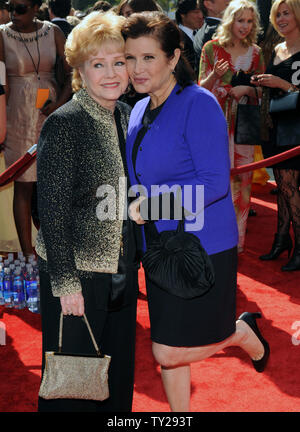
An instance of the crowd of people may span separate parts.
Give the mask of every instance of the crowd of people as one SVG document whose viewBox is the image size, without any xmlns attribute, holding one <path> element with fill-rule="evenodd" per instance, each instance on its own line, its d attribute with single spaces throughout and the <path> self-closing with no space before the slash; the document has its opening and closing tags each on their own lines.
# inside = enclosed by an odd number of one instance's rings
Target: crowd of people
<svg viewBox="0 0 300 432">
<path fill-rule="evenodd" d="M 41 0 L 9 0 L 5 22 L 0 27 L 0 61 L 6 71 L 1 77 L 0 96 L 0 133 L 7 168 L 37 142 L 37 161 L 14 182 L 13 215 L 21 248 L 25 256 L 35 252 L 39 259 L 43 355 L 42 372 L 45 372 L 45 351 L 56 351 L 61 311 L 66 316 L 64 349 L 69 352 L 92 354 L 94 349 L 89 339 L 84 322 L 77 318 L 86 313 L 101 350 L 112 358 L 109 373 L 110 397 L 102 402 L 80 399 L 39 399 L 39 411 L 131 411 L 133 392 L 136 313 L 138 289 L 138 273 L 144 254 L 155 241 L 157 235 L 176 230 L 183 214 L 185 231 L 202 243 L 214 272 L 214 283 L 206 294 L 188 300 L 166 291 L 161 283 L 145 272 L 153 355 L 160 366 L 163 385 L 172 412 L 188 412 L 190 408 L 190 364 L 210 357 L 227 346 L 238 346 L 248 353 L 257 372 L 263 372 L 267 365 L 271 349 L 257 326 L 258 312 L 245 312 L 236 320 L 236 295 L 238 256 L 244 249 L 251 194 L 252 172 L 230 176 L 230 170 L 254 161 L 256 151 L 268 157 L 292 148 L 277 141 L 279 116 L 269 112 L 270 101 L 299 91 L 293 80 L 293 63 L 300 60 L 300 0 L 251 1 L 243 0 L 179 0 L 174 19 L 170 18 L 154 0 L 124 0 L 115 8 L 105 1 L 99 1 L 84 13 L 71 13 L 71 0 L 50 0 L 41 12 Z M 259 259 L 272 260 L 287 250 L 290 258 L 283 271 L 300 271 L 300 156 L 272 166 L 277 186 L 278 225 L 271 251 Z M 261 104 L 262 141 L 255 146 L 235 143 L 238 104 Z M 32 219 L 38 231 L 35 248 L 32 242 Z M 204 186 L 204 196 L 199 196 L 199 185 Z M 292 227 L 294 240 L 289 235 Z"/>
</svg>

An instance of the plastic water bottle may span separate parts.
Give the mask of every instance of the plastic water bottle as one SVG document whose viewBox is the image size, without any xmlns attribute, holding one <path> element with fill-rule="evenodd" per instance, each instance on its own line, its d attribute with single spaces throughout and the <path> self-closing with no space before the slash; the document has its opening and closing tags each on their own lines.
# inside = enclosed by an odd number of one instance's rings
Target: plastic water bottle
<svg viewBox="0 0 300 432">
<path fill-rule="evenodd" d="M 3 286 L 4 298 L 4 302 L 6 307 L 13 307 L 13 298 L 12 283 L 10 271 L 9 267 L 5 267 L 4 270 Z"/>
<path fill-rule="evenodd" d="M 15 270 L 14 274 L 13 283 L 13 289 L 14 307 L 18 309 L 22 309 L 25 307 L 25 303 L 24 286 L 23 279 L 21 274 L 21 270 L 19 267 Z"/>
<path fill-rule="evenodd" d="M 28 307 L 27 301 L 28 297 L 28 295 L 30 287 L 30 281 L 29 274 L 31 271 L 31 267 L 33 267 L 29 264 L 25 264 L 25 266 L 23 269 L 24 284 L 25 296 L 27 307 Z"/>
<path fill-rule="evenodd" d="M 13 263 L 14 261 L 14 254 L 12 253 L 8 253 L 8 254 L 7 258 L 10 263 Z"/>
<path fill-rule="evenodd" d="M 19 260 L 24 259 L 25 259 L 24 254 L 23 256 L 23 252 L 18 252 L 17 255 Z"/>
<path fill-rule="evenodd" d="M 30 266 L 26 276 L 26 288 L 27 306 L 30 311 L 34 313 L 38 313 L 39 312 L 38 303 L 38 288 L 37 283 L 36 276 L 33 271 L 33 268 Z"/>
<path fill-rule="evenodd" d="M 4 266 L 2 262 L 0 262 L 0 305 L 4 305 L 5 304 L 4 297 L 3 285 L 4 271 Z"/>
<path fill-rule="evenodd" d="M 30 265 L 32 261 L 35 260 L 35 256 L 36 255 L 33 254 L 29 255 L 27 259 L 28 263 L 30 263 Z"/>
</svg>

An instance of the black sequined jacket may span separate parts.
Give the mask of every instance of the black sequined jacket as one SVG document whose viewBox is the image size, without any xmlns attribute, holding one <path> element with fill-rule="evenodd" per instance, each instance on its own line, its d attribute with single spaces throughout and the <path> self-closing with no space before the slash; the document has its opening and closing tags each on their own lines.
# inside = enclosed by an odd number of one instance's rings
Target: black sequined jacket
<svg viewBox="0 0 300 432">
<path fill-rule="evenodd" d="M 90 272 L 117 273 L 122 230 L 122 220 L 127 189 L 120 186 L 124 180 L 124 171 L 113 113 L 97 104 L 83 88 L 74 95 L 72 100 L 54 112 L 45 122 L 41 132 L 37 150 L 38 208 L 41 227 L 37 236 L 36 252 L 42 259 L 47 261 L 47 270 L 50 275 L 53 296 L 61 296 L 81 291 L 79 276 L 81 271 Z M 123 132 L 125 137 L 131 107 L 121 102 L 117 102 Z"/>
</svg>

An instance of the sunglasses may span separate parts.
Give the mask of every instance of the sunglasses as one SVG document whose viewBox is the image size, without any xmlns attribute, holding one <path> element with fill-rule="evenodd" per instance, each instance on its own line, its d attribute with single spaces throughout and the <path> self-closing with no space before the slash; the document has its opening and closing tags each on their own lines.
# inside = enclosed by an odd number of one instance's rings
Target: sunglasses
<svg viewBox="0 0 300 432">
<path fill-rule="evenodd" d="M 22 4 L 17 4 L 15 5 L 11 3 L 6 3 L 6 8 L 10 14 L 14 12 L 19 15 L 23 15 L 27 13 L 29 11 L 27 10 L 33 7 L 28 5 Z"/>
</svg>

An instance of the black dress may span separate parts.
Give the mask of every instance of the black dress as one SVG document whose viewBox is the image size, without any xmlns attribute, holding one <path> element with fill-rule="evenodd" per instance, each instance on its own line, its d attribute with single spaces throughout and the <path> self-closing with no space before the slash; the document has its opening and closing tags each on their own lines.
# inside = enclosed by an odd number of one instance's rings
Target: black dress
<svg viewBox="0 0 300 432">
<path fill-rule="evenodd" d="M 300 62 L 300 52 L 296 53 L 287 59 L 282 61 L 278 64 L 274 65 L 275 51 L 274 51 L 270 62 L 266 70 L 266 74 L 271 74 L 279 77 L 291 83 L 292 83 L 292 77 L 296 70 L 292 68 L 293 62 Z M 268 142 L 263 142 L 262 146 L 264 157 L 267 158 L 281 153 L 293 148 L 289 146 L 280 147 L 276 146 L 276 118 L 272 115 L 273 128 L 269 130 L 269 138 L 270 138 Z M 300 170 L 300 156 L 297 156 L 279 163 L 272 166 L 272 168 Z M 270 88 L 270 98 L 279 96 L 280 93 L 284 94 L 281 89 L 274 88 L 276 89 Z M 300 125 L 300 119 L 299 121 L 299 127 Z"/>
</svg>

